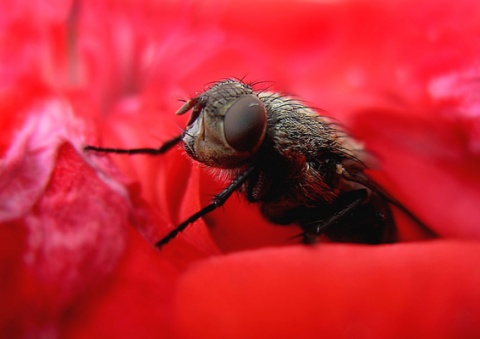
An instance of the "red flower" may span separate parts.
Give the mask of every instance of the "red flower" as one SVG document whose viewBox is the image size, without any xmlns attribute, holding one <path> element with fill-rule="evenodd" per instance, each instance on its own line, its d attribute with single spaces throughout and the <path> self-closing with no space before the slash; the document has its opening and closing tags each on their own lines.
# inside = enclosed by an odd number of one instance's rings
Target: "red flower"
<svg viewBox="0 0 480 339">
<path fill-rule="evenodd" d="M 480 7 L 473 1 L 390 1 L 373 5 L 357 1 L 331 2 L 258 2 L 178 3 L 147 1 L 49 1 L 38 2 L 16 1 L 0 4 L 0 95 L 1 153 L 0 192 L 1 332 L 9 336 L 124 337 L 383 337 L 474 337 L 480 335 L 479 212 L 480 103 L 479 98 Z M 191 97 L 211 80 L 246 75 L 249 80 L 274 80 L 273 89 L 294 94 L 337 117 L 379 160 L 381 170 L 371 170 L 371 175 L 440 236 L 430 241 L 420 228 L 399 213 L 397 219 L 402 242 L 378 247 L 327 243 L 312 247 L 296 245 L 289 239 L 299 231 L 294 227 L 273 226 L 260 217 L 256 207 L 233 195 L 225 206 L 192 225 L 158 252 L 152 244 L 181 221 L 204 206 L 223 186 L 203 168 L 194 164 L 179 150 L 157 157 L 102 156 L 81 151 L 85 143 L 127 148 L 158 145 L 176 135 L 186 121 L 172 115 L 181 106 L 175 99 Z"/>
</svg>

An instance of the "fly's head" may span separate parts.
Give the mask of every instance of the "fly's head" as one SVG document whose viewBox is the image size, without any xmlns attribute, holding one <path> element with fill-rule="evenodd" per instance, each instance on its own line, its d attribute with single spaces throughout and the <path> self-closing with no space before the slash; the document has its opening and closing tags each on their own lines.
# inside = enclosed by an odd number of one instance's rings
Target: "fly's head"
<svg viewBox="0 0 480 339">
<path fill-rule="evenodd" d="M 254 92 L 251 87 L 239 81 L 233 80 L 224 80 L 216 84 L 198 96 L 188 101 L 176 114 L 183 114 L 191 110 L 191 115 L 183 135 L 183 141 L 186 152 L 194 159 L 209 166 L 221 168 L 234 168 L 240 166 L 254 155 L 264 140 L 267 128 L 267 112 L 264 104 Z"/>
</svg>

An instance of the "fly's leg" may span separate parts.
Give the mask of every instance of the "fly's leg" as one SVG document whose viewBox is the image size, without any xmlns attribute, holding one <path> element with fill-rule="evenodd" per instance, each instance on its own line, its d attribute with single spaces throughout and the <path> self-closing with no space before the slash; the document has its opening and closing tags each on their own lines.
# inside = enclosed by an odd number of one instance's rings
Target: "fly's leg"
<svg viewBox="0 0 480 339">
<path fill-rule="evenodd" d="M 218 194 L 212 199 L 211 203 L 194 214 L 177 226 L 164 237 L 155 243 L 155 247 L 160 248 L 174 238 L 190 224 L 202 217 L 213 211 L 224 204 L 233 193 L 240 188 L 240 187 L 254 171 L 254 167 L 251 167 L 244 172 L 233 181 L 228 187 Z M 156 155 L 165 153 L 182 140 L 182 136 L 179 135 L 163 144 L 161 147 L 157 148 L 120 149 L 114 148 L 99 147 L 88 145 L 84 146 L 84 151 L 91 151 L 103 153 L 132 154 L 143 154 Z"/>
<path fill-rule="evenodd" d="M 164 143 L 161 147 L 157 148 L 148 148 L 126 149 L 110 148 L 102 147 L 98 147 L 89 145 L 85 145 L 83 148 L 84 151 L 92 151 L 102 153 L 106 153 L 129 154 L 131 155 L 136 154 L 140 154 L 157 155 L 165 153 L 180 142 L 182 139 L 182 135 L 178 135 Z"/>
<path fill-rule="evenodd" d="M 301 226 L 304 231 L 301 235 L 303 243 L 307 244 L 316 243 L 318 235 L 322 234 L 330 227 L 336 223 L 340 222 L 344 218 L 346 217 L 366 200 L 368 196 L 367 189 L 359 189 L 354 191 L 349 192 L 344 195 L 345 201 L 329 216 L 320 220 L 310 221 L 307 223 L 303 223 Z"/>
<path fill-rule="evenodd" d="M 254 170 L 254 167 L 251 167 L 244 172 L 233 181 L 228 187 L 218 194 L 214 196 L 210 204 L 200 210 L 188 218 L 183 222 L 177 226 L 164 237 L 154 244 L 158 248 L 160 248 L 166 244 L 174 238 L 190 224 L 202 217 L 213 211 L 224 204 L 233 193 L 234 192 L 239 189 L 242 184 L 245 183 Z"/>
</svg>

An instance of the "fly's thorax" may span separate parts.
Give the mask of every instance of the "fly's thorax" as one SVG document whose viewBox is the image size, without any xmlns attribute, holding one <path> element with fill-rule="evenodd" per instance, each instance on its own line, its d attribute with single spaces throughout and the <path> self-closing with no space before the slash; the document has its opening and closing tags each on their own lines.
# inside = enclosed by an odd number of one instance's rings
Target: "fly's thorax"
<svg viewBox="0 0 480 339">
<path fill-rule="evenodd" d="M 259 97 L 265 104 L 267 108 L 269 120 L 269 129 L 267 133 L 272 145 L 273 149 L 287 159 L 294 161 L 297 159 L 301 162 L 317 162 L 327 160 L 331 157 L 337 158 L 350 157 L 354 157 L 356 152 L 354 143 L 350 141 L 348 136 L 332 119 L 320 115 L 314 110 L 297 100 L 277 93 L 262 92 Z"/>
<path fill-rule="evenodd" d="M 249 86 L 235 81 L 227 80 L 217 84 L 196 98 L 190 100 L 179 110 L 178 114 L 182 114 L 193 108 L 191 116 L 184 133 L 183 140 L 186 152 L 194 159 L 208 166 L 223 168 L 232 168 L 240 166 L 253 156 L 261 145 L 264 139 L 267 127 L 267 114 L 265 106 Z"/>
</svg>

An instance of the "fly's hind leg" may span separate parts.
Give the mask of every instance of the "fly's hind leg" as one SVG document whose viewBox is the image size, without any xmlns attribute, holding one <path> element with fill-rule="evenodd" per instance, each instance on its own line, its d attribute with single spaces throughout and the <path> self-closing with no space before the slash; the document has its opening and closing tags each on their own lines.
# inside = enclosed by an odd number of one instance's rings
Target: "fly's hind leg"
<svg viewBox="0 0 480 339">
<path fill-rule="evenodd" d="M 340 223 L 346 218 L 349 217 L 352 212 L 365 202 L 368 196 L 368 192 L 367 189 L 360 189 L 348 192 L 343 194 L 341 202 L 333 207 L 332 213 L 320 219 L 301 223 L 301 227 L 303 231 L 302 235 L 302 242 L 306 244 L 310 244 L 318 242 L 318 237 L 323 234 L 327 233 L 330 228 L 335 226 Z"/>
</svg>

